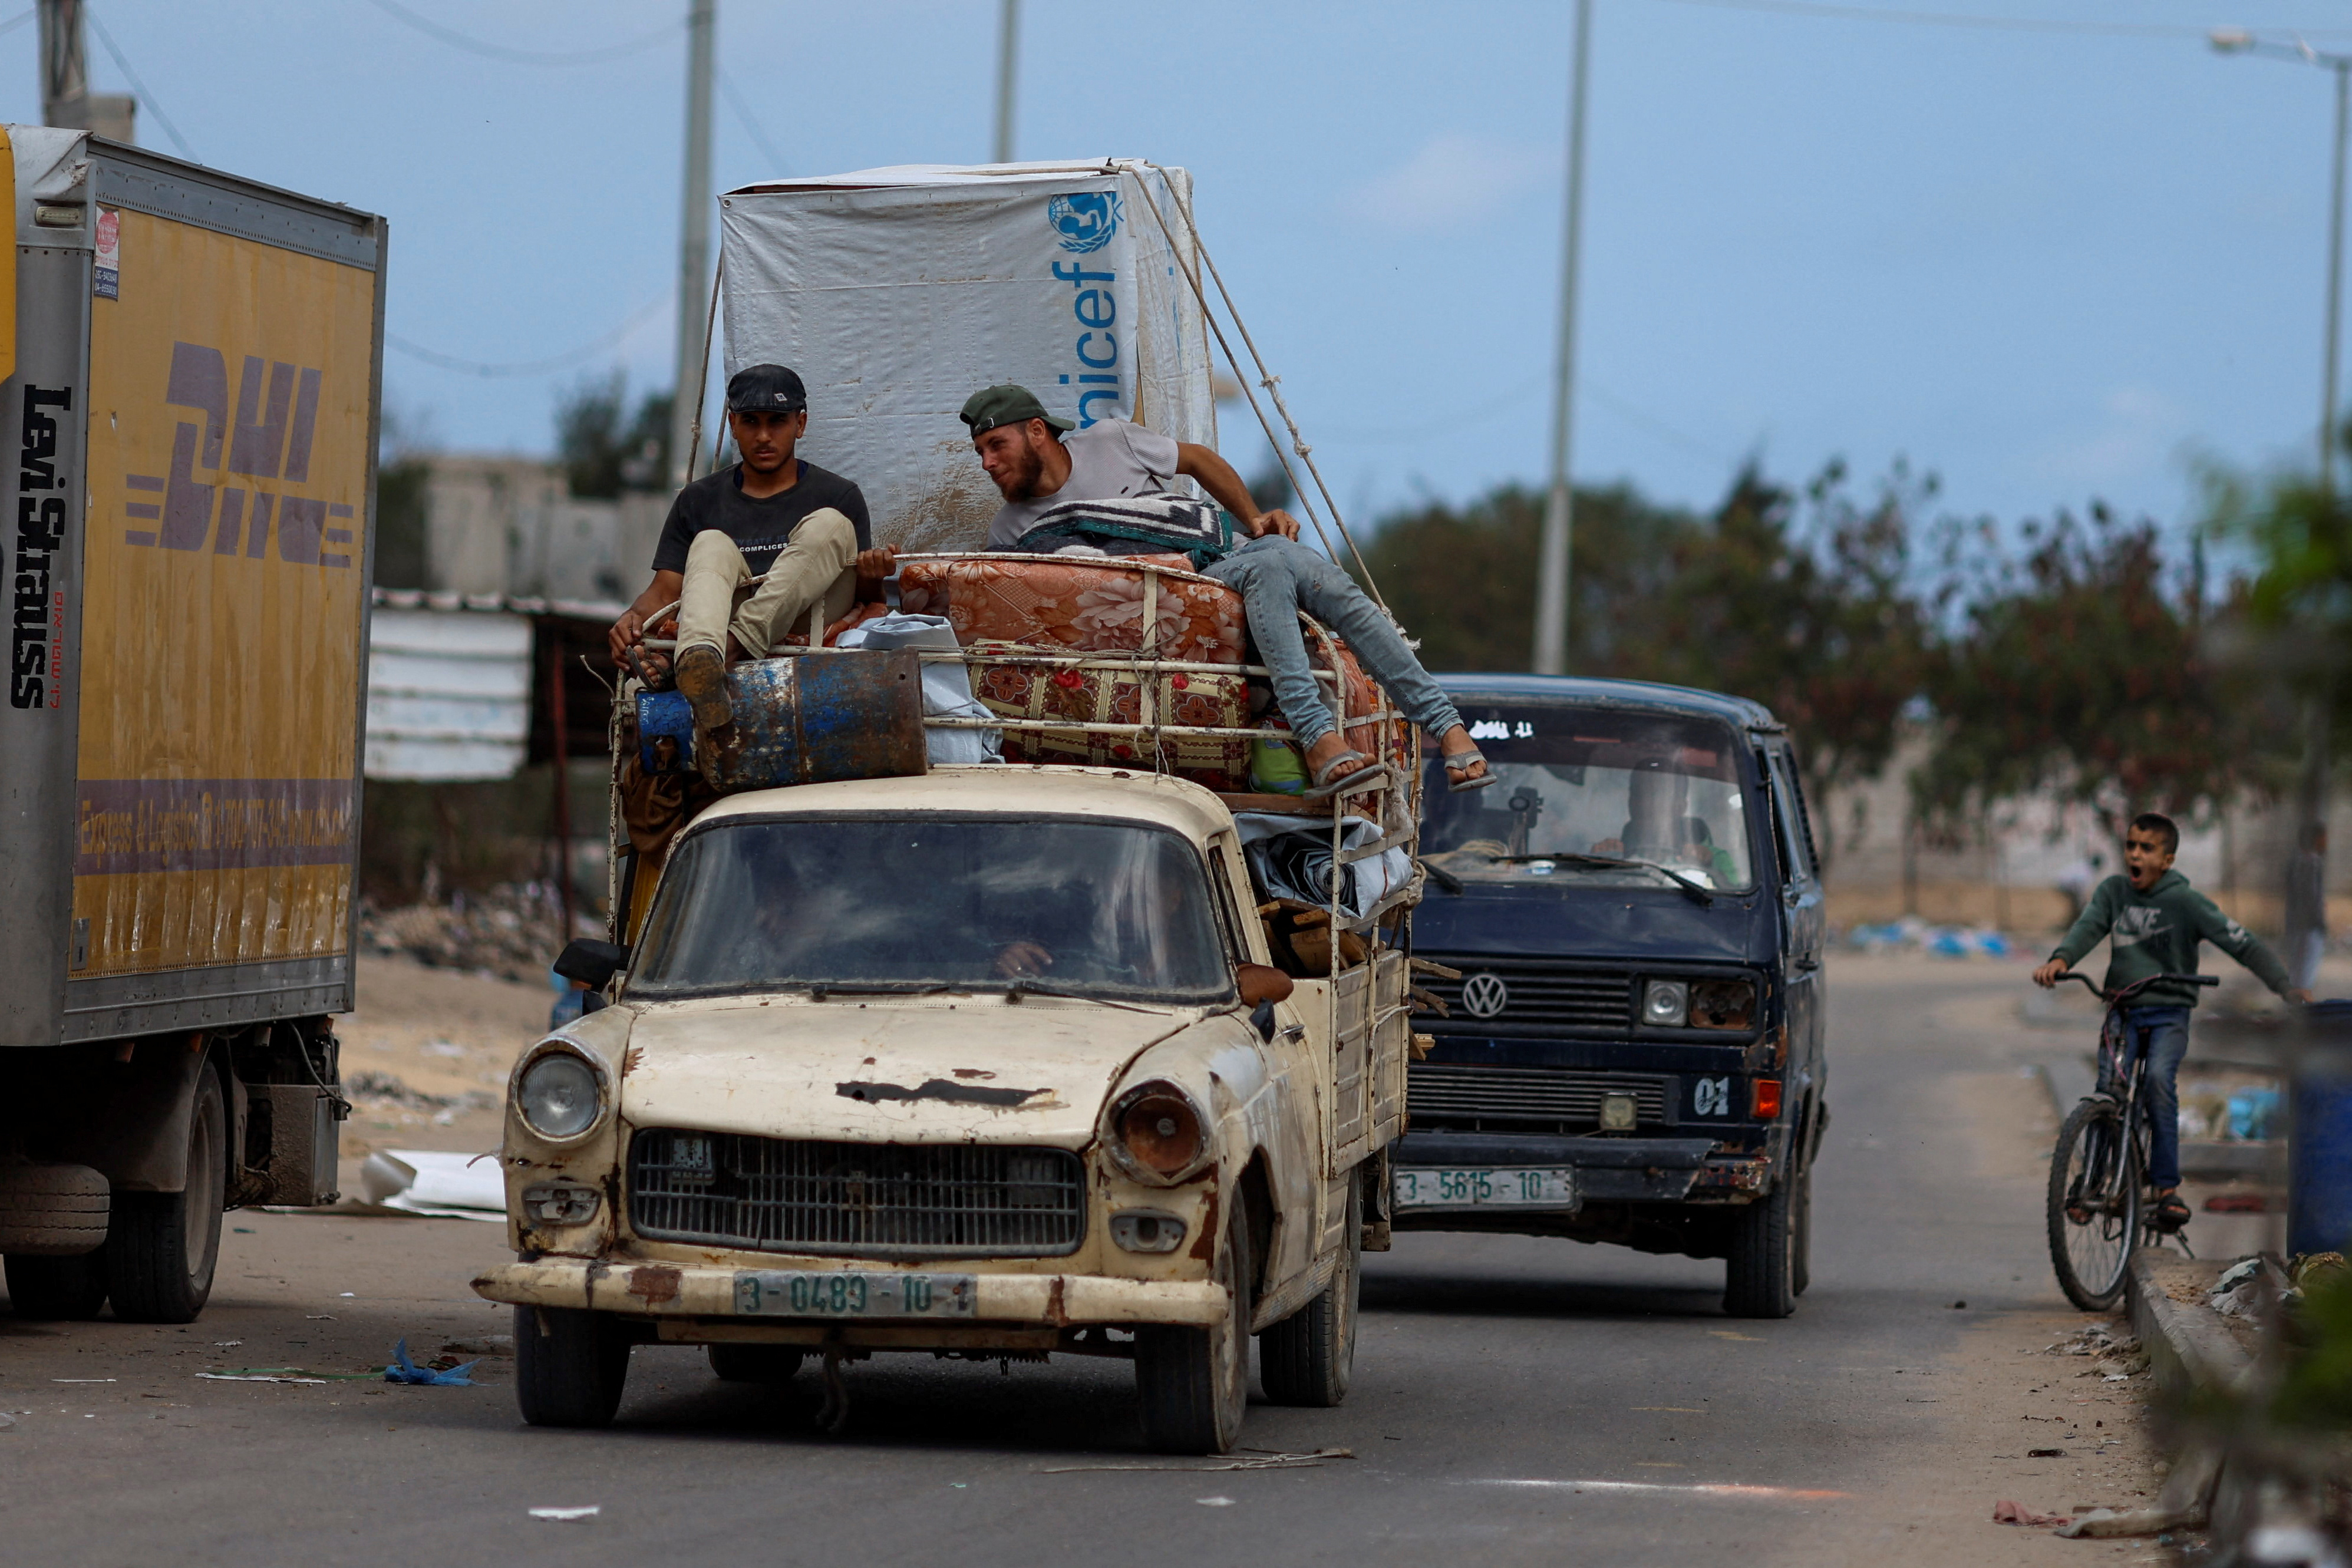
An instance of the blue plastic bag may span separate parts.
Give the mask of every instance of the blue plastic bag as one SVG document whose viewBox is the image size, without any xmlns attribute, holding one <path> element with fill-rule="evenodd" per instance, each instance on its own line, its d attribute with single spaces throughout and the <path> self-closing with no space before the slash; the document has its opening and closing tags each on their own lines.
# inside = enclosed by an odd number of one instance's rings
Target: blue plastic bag
<svg viewBox="0 0 2352 1568">
<path fill-rule="evenodd" d="M 439 1371 L 416 1365 L 409 1356 L 404 1337 L 396 1343 L 394 1362 L 384 1369 L 384 1380 L 389 1383 L 408 1385 L 478 1386 L 467 1375 L 478 1362 L 478 1358 L 446 1371 Z"/>
</svg>

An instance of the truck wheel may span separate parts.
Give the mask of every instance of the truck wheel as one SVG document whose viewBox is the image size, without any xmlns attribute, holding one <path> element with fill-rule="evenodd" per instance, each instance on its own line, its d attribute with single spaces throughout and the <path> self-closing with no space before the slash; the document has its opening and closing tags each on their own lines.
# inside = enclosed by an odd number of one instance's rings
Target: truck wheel
<svg viewBox="0 0 2352 1568">
<path fill-rule="evenodd" d="M 1783 1178 L 1764 1197 L 1749 1204 L 1734 1218 L 1724 1302 L 1727 1314 L 1743 1318 L 1777 1319 L 1791 1315 L 1795 1307 L 1795 1277 L 1800 1228 L 1795 1212 L 1799 1178 Z"/>
<path fill-rule="evenodd" d="M 796 1346 L 752 1343 L 714 1343 L 706 1347 L 712 1375 L 725 1382 L 774 1385 L 789 1382 L 795 1375 L 807 1353 Z"/>
<path fill-rule="evenodd" d="M 5 1261 L 6 1284 L 13 1311 L 20 1318 L 43 1321 L 84 1321 L 97 1317 L 108 1294 L 102 1251 L 70 1257 L 8 1255 Z"/>
<path fill-rule="evenodd" d="M 1346 1238 L 1329 1285 L 1299 1311 L 1259 1335 L 1260 1378 L 1268 1399 L 1277 1405 L 1328 1408 L 1343 1403 L 1350 1385 L 1360 1286 L 1361 1242 L 1361 1171 L 1349 1182 L 1346 1218 Z"/>
<path fill-rule="evenodd" d="M 12 1256 L 79 1257 L 97 1250 L 104 1245 L 110 1220 L 110 1185 L 105 1176 L 92 1167 L 76 1165 L 0 1165 L 0 1253 Z"/>
<path fill-rule="evenodd" d="M 190 1118 L 186 1186 L 179 1194 L 117 1192 L 105 1251 L 105 1266 L 116 1318 L 129 1322 L 183 1323 L 194 1321 L 205 1306 L 214 1281 L 225 1194 L 228 1139 L 226 1099 L 217 1071 L 208 1064 L 199 1073 Z"/>
<path fill-rule="evenodd" d="M 1247 1227 L 1237 1192 L 1228 1192 L 1225 1241 L 1213 1277 L 1228 1290 L 1229 1304 L 1224 1321 L 1212 1328 L 1150 1325 L 1138 1327 L 1135 1363 L 1144 1437 L 1149 1448 L 1163 1453 L 1220 1455 L 1230 1451 L 1238 1440 L 1248 1397 L 1252 1270 Z"/>
<path fill-rule="evenodd" d="M 605 1314 L 583 1309 L 515 1307 L 516 1387 L 520 1413 L 527 1424 L 544 1427 L 602 1427 L 610 1425 L 621 1402 L 629 1367 L 631 1343 L 625 1326 Z"/>
</svg>

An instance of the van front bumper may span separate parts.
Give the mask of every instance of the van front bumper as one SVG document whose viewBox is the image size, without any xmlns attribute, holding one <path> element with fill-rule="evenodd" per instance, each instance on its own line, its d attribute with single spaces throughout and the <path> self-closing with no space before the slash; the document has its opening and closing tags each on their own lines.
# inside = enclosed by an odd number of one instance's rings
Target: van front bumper
<svg viewBox="0 0 2352 1568">
<path fill-rule="evenodd" d="M 911 1326 L 991 1323 L 1056 1328 L 1087 1324 L 1147 1324 L 1210 1326 L 1223 1322 L 1228 1310 L 1227 1291 L 1213 1281 L 1150 1281 L 1072 1274 L 972 1274 L 976 1301 L 971 1316 L 956 1318 L 791 1316 L 738 1312 L 737 1279 L 747 1270 L 728 1267 L 607 1261 L 568 1258 L 544 1258 L 490 1268 L 472 1281 L 474 1291 L 488 1300 L 520 1305 L 602 1311 L 659 1318 L 739 1318 L 743 1323 L 818 1325 L 848 1322 Z M 948 1262 L 936 1270 L 865 1269 L 864 1273 L 971 1273 Z"/>
</svg>

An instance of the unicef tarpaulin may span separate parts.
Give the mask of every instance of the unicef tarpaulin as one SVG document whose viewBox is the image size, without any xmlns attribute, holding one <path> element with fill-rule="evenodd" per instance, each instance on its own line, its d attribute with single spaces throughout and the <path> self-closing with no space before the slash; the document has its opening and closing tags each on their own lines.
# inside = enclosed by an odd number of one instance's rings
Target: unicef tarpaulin
<svg viewBox="0 0 2352 1568">
<path fill-rule="evenodd" d="M 1002 499 L 980 466 L 957 412 L 972 390 L 1008 381 L 1029 386 L 1051 411 L 1084 427 L 1108 417 L 1131 418 L 1180 440 L 1214 444 L 1214 412 L 1202 316 L 1185 273 L 1193 265 L 1187 172 L 1117 160 L 1104 163 L 898 167 L 745 187 L 721 198 L 724 370 L 773 361 L 795 368 L 809 388 L 810 423 L 802 455 L 859 483 L 874 517 L 876 539 L 917 550 L 976 547 Z"/>
</svg>

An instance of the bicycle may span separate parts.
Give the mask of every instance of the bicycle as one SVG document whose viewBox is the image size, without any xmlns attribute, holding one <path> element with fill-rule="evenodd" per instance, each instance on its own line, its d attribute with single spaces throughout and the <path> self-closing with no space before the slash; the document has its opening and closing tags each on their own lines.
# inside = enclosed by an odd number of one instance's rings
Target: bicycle
<svg viewBox="0 0 2352 1568">
<path fill-rule="evenodd" d="M 2155 975 L 2106 993 L 2084 974 L 2070 970 L 2056 977 L 2080 981 L 2107 1006 L 2101 1031 L 2095 1087 L 2063 1120 L 2053 1152 L 2047 1194 L 2047 1229 L 2052 1262 L 2062 1289 L 2072 1302 L 2087 1312 L 2109 1310 L 2123 1293 L 2131 1258 L 2140 1246 L 2166 1234 L 2150 1217 L 2146 1178 L 2150 1131 L 2143 1097 L 2146 1052 L 2131 1051 L 2126 1009 L 2150 986 L 2166 981 L 2209 987 L 2220 984 L 2218 976 Z"/>
</svg>

